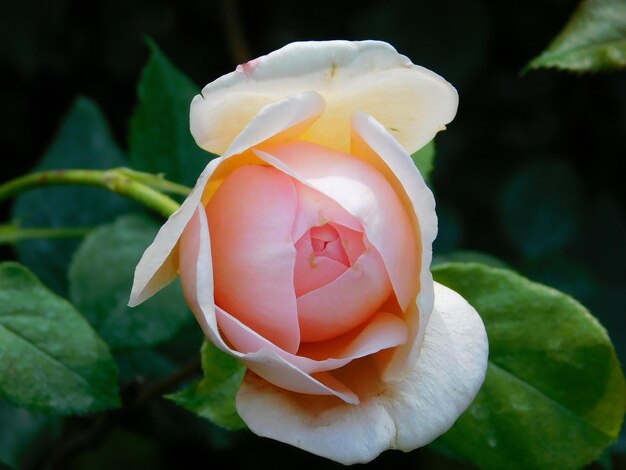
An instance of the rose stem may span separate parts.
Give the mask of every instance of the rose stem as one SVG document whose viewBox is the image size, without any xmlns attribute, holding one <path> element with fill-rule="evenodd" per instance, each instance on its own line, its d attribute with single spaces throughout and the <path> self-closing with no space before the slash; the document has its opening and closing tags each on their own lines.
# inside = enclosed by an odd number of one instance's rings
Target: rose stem
<svg viewBox="0 0 626 470">
<path fill-rule="evenodd" d="M 91 227 L 52 227 L 24 228 L 14 225 L 0 225 L 0 245 L 5 245 L 15 243 L 20 241 L 38 239 L 71 238 L 81 238 L 89 234 L 94 229 Z"/>
<path fill-rule="evenodd" d="M 176 211 L 180 206 L 176 201 L 149 186 L 132 178 L 129 173 L 119 169 L 103 170 L 70 169 L 68 170 L 54 170 L 31 173 L 17 178 L 0 185 L 0 201 L 30 189 L 46 186 L 71 185 L 82 185 L 99 187 L 131 199 L 167 217 Z M 172 182 L 165 182 L 175 186 L 183 187 Z M 154 175 L 157 180 L 166 181 Z"/>
</svg>

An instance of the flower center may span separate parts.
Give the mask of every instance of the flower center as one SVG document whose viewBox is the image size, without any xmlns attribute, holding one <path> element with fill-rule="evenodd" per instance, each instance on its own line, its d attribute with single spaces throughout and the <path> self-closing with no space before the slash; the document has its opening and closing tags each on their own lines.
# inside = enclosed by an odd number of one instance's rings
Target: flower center
<svg viewBox="0 0 626 470">
<path fill-rule="evenodd" d="M 340 263 L 347 267 L 350 267 L 350 262 L 337 229 L 328 223 L 320 227 L 314 227 L 309 230 L 310 241 L 314 256 L 324 256 Z"/>
<path fill-rule="evenodd" d="M 296 249 L 296 260 L 294 276 L 294 287 L 298 297 L 328 284 L 347 271 L 365 250 L 365 245 L 363 239 L 363 233 L 348 228 L 342 225 L 330 222 L 320 226 L 310 228 L 294 245 Z"/>
</svg>

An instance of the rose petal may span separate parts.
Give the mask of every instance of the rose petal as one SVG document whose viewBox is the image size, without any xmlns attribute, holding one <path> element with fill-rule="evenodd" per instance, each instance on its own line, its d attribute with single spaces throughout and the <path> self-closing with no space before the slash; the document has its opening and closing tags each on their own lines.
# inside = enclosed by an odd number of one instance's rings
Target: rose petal
<svg viewBox="0 0 626 470">
<path fill-rule="evenodd" d="M 362 232 L 363 228 L 357 218 L 350 214 L 337 203 L 328 197 L 316 190 L 303 184 L 296 180 L 294 183 L 298 196 L 298 209 L 292 232 L 292 239 L 295 241 L 299 240 L 311 227 L 320 226 L 331 221 L 337 224 L 340 224 L 355 231 Z"/>
<path fill-rule="evenodd" d="M 250 163 L 249 158 L 233 157 L 253 146 L 265 141 L 273 142 L 294 139 L 304 132 L 323 110 L 324 104 L 320 96 L 313 92 L 292 96 L 263 108 L 251 122 L 246 121 L 247 126 L 233 144 L 230 152 L 226 155 L 210 162 L 199 177 L 193 190 L 180 207 L 160 229 L 154 241 L 145 251 L 136 268 L 129 306 L 136 306 L 153 295 L 176 277 L 178 269 L 178 243 L 185 227 L 188 223 L 202 200 L 207 201 L 226 176 L 239 166 Z"/>
<path fill-rule="evenodd" d="M 419 288 L 419 263 L 417 249 L 419 242 L 411 224 L 408 214 L 397 193 L 388 181 L 370 165 L 354 156 L 305 142 L 295 142 L 267 147 L 263 150 L 254 150 L 255 154 L 265 161 L 330 198 L 361 222 L 370 242 L 380 253 L 386 267 L 401 308 L 405 310 L 415 298 Z"/>
<path fill-rule="evenodd" d="M 133 285 L 128 305 L 132 307 L 137 306 L 174 280 L 178 273 L 179 249 L 178 242 L 186 226 L 189 222 L 201 201 L 205 187 L 209 179 L 223 159 L 215 159 L 209 163 L 198 179 L 194 188 L 177 211 L 169 217 L 165 224 L 160 228 L 153 242 L 145 251 L 135 269 Z"/>
<path fill-rule="evenodd" d="M 236 71 L 221 77 L 205 87 L 191 104 L 192 132 L 200 146 L 214 153 L 222 154 L 233 140 L 262 107 L 292 94 L 310 90 L 317 90 L 327 103 L 326 113 L 306 132 L 304 139 L 345 151 L 350 149 L 350 119 L 355 111 L 361 110 L 376 117 L 401 143 L 410 154 L 423 146 L 454 117 L 458 103 L 457 91 L 440 76 L 424 68 L 412 64 L 408 58 L 399 54 L 387 43 L 376 41 L 349 42 L 345 41 L 293 42 L 279 50 L 239 66 Z"/>
<path fill-rule="evenodd" d="M 333 259 L 323 256 L 316 256 L 312 248 L 309 234 L 307 233 L 299 239 L 295 246 L 297 252 L 294 273 L 294 284 L 296 296 L 298 297 L 327 284 L 331 282 L 349 269 L 349 267 Z"/>
<path fill-rule="evenodd" d="M 304 373 L 311 374 L 319 372 L 333 370 L 342 367 L 351 361 L 353 357 L 347 357 L 337 358 L 329 356 L 322 359 L 316 360 L 290 353 L 282 349 L 253 330 L 219 307 L 216 307 L 217 318 L 220 329 L 228 340 L 238 352 L 246 354 L 255 353 L 264 349 L 271 351 L 289 362 Z"/>
<path fill-rule="evenodd" d="M 207 337 L 221 350 L 241 360 L 245 365 L 270 382 L 287 390 L 314 395 L 333 395 L 348 403 L 358 403 L 358 397 L 340 382 L 331 376 L 322 372 L 313 376 L 304 372 L 280 356 L 273 350 L 264 348 L 255 353 L 245 354 L 232 349 L 226 344 L 219 333 L 212 289 L 205 288 L 213 283 L 213 275 L 211 265 L 211 253 L 210 238 L 206 213 L 202 208 L 198 208 L 184 230 L 180 245 L 181 269 L 181 284 L 187 302 Z"/>
<path fill-rule="evenodd" d="M 330 283 L 297 298 L 298 316 L 302 341 L 324 341 L 345 333 L 361 324 L 375 313 L 392 292 L 386 268 L 380 255 L 374 247 L 366 245 L 366 250 L 351 268 Z"/>
<path fill-rule="evenodd" d="M 356 231 L 342 225 L 332 223 L 333 225 L 340 235 L 343 247 L 351 265 L 353 265 L 361 254 L 365 251 L 365 244 L 362 231 Z"/>
<path fill-rule="evenodd" d="M 429 316 L 433 306 L 433 283 L 430 267 L 432 256 L 432 245 L 437 233 L 437 222 L 434 197 L 410 157 L 384 127 L 373 118 L 363 113 L 355 113 L 353 120 L 353 131 L 352 152 L 377 169 L 391 184 L 399 196 L 412 224 L 414 233 L 418 234 L 418 246 L 419 266 L 412 274 L 400 272 L 403 266 L 387 263 L 392 281 L 406 275 L 419 276 L 412 283 L 420 289 L 416 301 L 410 303 L 405 316 L 412 340 L 396 350 L 388 362 L 383 375 L 386 380 L 397 380 L 407 373 L 419 354 L 420 347 Z M 394 245 L 386 247 L 393 249 Z M 395 254 L 401 256 L 401 252 Z"/>
<path fill-rule="evenodd" d="M 204 287 L 214 289 L 215 303 L 278 346 L 290 352 L 297 352 L 300 341 L 294 284 L 294 269 L 296 258 L 296 251 L 291 239 L 291 231 L 297 206 L 296 193 L 291 178 L 274 168 L 254 165 L 241 167 L 232 172 L 216 192 L 206 206 L 206 211 L 211 239 L 211 248 L 213 263 L 213 284 Z"/>
<path fill-rule="evenodd" d="M 299 138 L 325 110 L 325 102 L 319 94 L 313 91 L 305 91 L 301 93 L 291 95 L 261 108 L 253 115 L 253 119 L 247 119 L 240 133 L 233 135 L 233 139 L 223 155 L 228 156 L 242 153 L 247 150 L 262 143 L 268 144 L 291 141 Z M 192 102 L 191 109 L 190 123 L 191 131 L 194 136 L 211 129 L 211 124 L 197 120 L 194 111 L 194 103 L 198 99 L 197 95 Z"/>
<path fill-rule="evenodd" d="M 297 355 L 319 360 L 326 358 L 349 358 L 353 359 L 367 356 L 382 350 L 394 347 L 405 343 L 408 338 L 408 331 L 402 319 L 396 315 L 385 312 L 377 312 L 370 320 L 359 327 L 339 337 L 324 342 L 302 343 Z"/>
<path fill-rule="evenodd" d="M 407 329 L 400 318 L 390 313 L 380 312 L 374 315 L 371 320 L 360 327 L 340 337 L 326 342 L 305 344 L 297 354 L 291 354 L 272 343 L 222 309 L 217 306 L 216 311 L 218 325 L 225 336 L 238 352 L 248 354 L 264 350 L 271 351 L 305 373 L 312 374 L 334 370 L 344 366 L 353 360 L 402 344 L 407 338 Z M 290 389 L 289 383 L 285 388 Z"/>
<path fill-rule="evenodd" d="M 437 284 L 434 310 L 427 328 L 420 357 L 413 365 L 410 373 L 402 381 L 386 382 L 379 380 L 371 361 L 366 359 L 354 362 L 344 368 L 338 378 L 355 390 L 361 399 L 360 406 L 351 406 L 330 397 L 316 397 L 290 393 L 273 386 L 251 373 L 247 373 L 237 395 L 237 411 L 252 431 L 258 435 L 278 440 L 347 465 L 368 462 L 390 447 L 407 451 L 423 446 L 448 430 L 459 416 L 472 402 L 484 380 L 487 365 L 488 345 L 483 323 L 477 313 L 461 296 L 447 288 Z"/>
</svg>

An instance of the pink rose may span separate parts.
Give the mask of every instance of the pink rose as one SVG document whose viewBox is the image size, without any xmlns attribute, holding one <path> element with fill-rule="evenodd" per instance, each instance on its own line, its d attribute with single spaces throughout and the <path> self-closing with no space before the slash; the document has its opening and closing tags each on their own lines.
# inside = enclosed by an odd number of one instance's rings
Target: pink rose
<svg viewBox="0 0 626 470">
<path fill-rule="evenodd" d="M 484 327 L 475 310 L 458 294 L 433 282 L 430 271 L 431 247 L 437 231 L 434 197 L 409 157 L 454 118 L 458 100 L 456 90 L 438 75 L 412 63 L 386 43 L 333 41 L 292 44 L 245 64 L 206 86 L 191 104 L 191 131 L 200 147 L 222 156 L 210 162 L 182 206 L 163 226 L 137 266 L 130 304 L 136 306 L 180 274 L 185 296 L 205 334 L 219 349 L 240 359 L 249 369 L 237 395 L 237 410 L 252 431 L 346 464 L 369 461 L 387 448 L 407 451 L 426 444 L 447 430 L 472 401 L 485 378 L 488 345 Z"/>
</svg>

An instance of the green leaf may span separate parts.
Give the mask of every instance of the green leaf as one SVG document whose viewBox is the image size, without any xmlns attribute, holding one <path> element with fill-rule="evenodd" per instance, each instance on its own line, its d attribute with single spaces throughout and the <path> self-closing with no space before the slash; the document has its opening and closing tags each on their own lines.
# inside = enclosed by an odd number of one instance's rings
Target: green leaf
<svg viewBox="0 0 626 470">
<path fill-rule="evenodd" d="M 167 396 L 179 405 L 216 424 L 230 430 L 235 430 L 247 427 L 237 413 L 235 405 L 235 396 L 245 372 L 245 368 L 239 361 L 216 348 L 213 344 L 206 339 L 202 348 L 202 365 L 204 372 L 204 378 L 198 382 L 174 394 Z"/>
<path fill-rule="evenodd" d="M 164 173 L 168 179 L 187 185 L 193 185 L 213 155 L 200 149 L 189 132 L 189 111 L 192 98 L 201 90 L 172 64 L 154 43 L 150 41 L 151 56 L 143 71 L 138 88 L 139 104 L 131 120 L 130 133 L 130 158 L 133 168 L 154 173 Z"/>
<path fill-rule="evenodd" d="M 47 290 L 31 272 L 16 263 L 1 263 L 0 268 L 0 394 L 13 404 L 38 412 L 61 414 L 83 414 L 119 406 L 116 366 L 107 346 L 71 304 Z"/>
<path fill-rule="evenodd" d="M 425 181 L 429 182 L 432 171 L 434 167 L 434 163 L 435 153 L 436 153 L 434 140 L 432 140 L 419 150 L 410 156 L 412 159 Z"/>
<path fill-rule="evenodd" d="M 485 265 L 497 268 L 509 269 L 510 268 L 506 263 L 492 255 L 478 251 L 468 250 L 455 250 L 439 255 L 434 255 L 432 263 L 433 266 L 454 262 L 466 262 L 481 263 Z"/>
<path fill-rule="evenodd" d="M 623 374 L 606 331 L 584 307 L 567 295 L 542 285 L 530 281 L 510 271 L 492 268 L 476 263 L 450 263 L 433 269 L 434 279 L 458 292 L 479 312 L 486 326 L 490 344 L 489 364 L 485 383 L 472 405 L 440 440 L 445 445 L 482 468 L 579 468 L 592 461 L 617 437 L 623 421 L 626 391 Z"/>
<path fill-rule="evenodd" d="M 19 196 L 15 203 L 12 216 L 19 228 L 44 227 L 52 228 L 96 226 L 136 207 L 119 196 L 99 189 L 100 188 L 76 187 L 52 187 L 33 190 Z M 63 169 L 70 168 L 103 169 L 126 165 L 124 157 L 112 137 L 103 116 L 95 103 L 84 98 L 79 98 L 63 122 L 56 138 L 35 170 Z M 67 290 L 66 273 L 72 254 L 81 241 L 76 239 L 42 239 L 18 242 L 17 252 L 21 261 L 26 265 L 50 288 L 63 296 Z"/>
<path fill-rule="evenodd" d="M 599 71 L 626 67 L 626 2 L 622 0 L 583 0 L 565 27 L 544 52 L 529 63 L 525 69 L 552 68 L 581 72 Z"/>
<path fill-rule="evenodd" d="M 48 416 L 30 412 L 22 408 L 15 407 L 4 400 L 0 400 L 0 421 L 3 429 L 10 432 L 0 432 L 0 462 L 14 468 L 33 468 L 41 450 L 47 446 L 59 433 L 61 429 L 61 418 Z"/>
<path fill-rule="evenodd" d="M 69 269 L 70 291 L 70 298 L 104 339 L 113 349 L 143 347 L 163 342 L 173 337 L 183 325 L 193 318 L 187 307 L 178 280 L 162 290 L 157 297 L 152 298 L 135 308 L 127 307 L 135 268 L 143 252 L 156 236 L 159 225 L 148 218 L 134 215 L 127 215 L 117 219 L 114 223 L 100 227 L 87 237 L 77 251 Z"/>
</svg>

